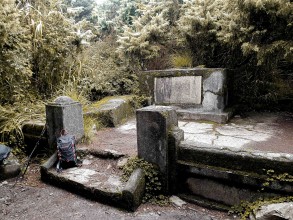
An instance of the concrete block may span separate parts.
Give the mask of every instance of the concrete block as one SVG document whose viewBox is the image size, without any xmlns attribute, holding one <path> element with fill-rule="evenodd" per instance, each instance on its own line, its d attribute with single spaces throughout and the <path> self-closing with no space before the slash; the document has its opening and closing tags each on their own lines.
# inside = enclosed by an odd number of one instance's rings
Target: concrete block
<svg viewBox="0 0 293 220">
<path fill-rule="evenodd" d="M 130 210 L 135 211 L 140 204 L 141 204 L 145 189 L 145 177 L 144 173 L 142 169 L 136 169 L 132 174 L 126 184 L 126 185 L 122 191 L 122 197 L 125 202 L 126 208 L 126 209 Z"/>
<path fill-rule="evenodd" d="M 57 97 L 54 102 L 46 104 L 46 118 L 48 137 L 49 147 L 55 147 L 56 140 L 59 136 L 62 129 L 64 129 L 69 133 L 75 136 L 77 141 L 83 137 L 84 133 L 83 115 L 82 111 L 82 107 L 80 103 L 72 100 L 72 99 L 66 96 Z"/>
<path fill-rule="evenodd" d="M 157 165 L 159 169 L 163 176 L 163 188 L 167 194 L 170 190 L 170 185 L 172 184 L 171 177 L 172 170 L 170 168 L 174 162 L 176 155 L 176 137 L 174 141 L 169 141 L 169 135 L 172 135 L 172 132 L 178 125 L 177 115 L 175 110 L 170 107 L 162 106 L 151 106 L 137 110 L 137 133 L 138 153 L 138 157 L 139 157 L 153 164 Z"/>
</svg>

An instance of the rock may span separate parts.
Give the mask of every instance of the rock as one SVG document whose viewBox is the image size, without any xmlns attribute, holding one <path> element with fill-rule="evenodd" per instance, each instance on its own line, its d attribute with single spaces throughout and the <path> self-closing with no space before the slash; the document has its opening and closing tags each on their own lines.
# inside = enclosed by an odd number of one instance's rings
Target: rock
<svg viewBox="0 0 293 220">
<path fill-rule="evenodd" d="M 134 170 L 126 184 L 122 192 L 122 197 L 124 201 L 124 206 L 125 204 L 126 208 L 132 211 L 135 211 L 140 204 L 141 204 L 142 198 L 144 194 L 145 188 L 145 177 L 144 173 L 142 169 L 138 168 L 139 169 Z"/>
<path fill-rule="evenodd" d="M 176 196 L 171 196 L 169 199 L 171 203 L 175 204 L 177 206 L 181 207 L 186 204 L 187 204 L 187 203 L 178 197 Z"/>
<path fill-rule="evenodd" d="M 109 156 L 111 156 L 115 158 L 119 158 L 124 156 L 124 154 L 119 152 L 115 150 L 109 149 L 105 149 L 105 151 L 104 149 L 105 153 L 109 154 Z"/>
<path fill-rule="evenodd" d="M 256 211 L 255 215 L 251 215 L 250 218 L 252 220 L 270 220 L 277 219 L 292 220 L 293 218 L 293 202 L 290 202 L 286 203 L 281 203 L 271 204 L 264 206 L 263 206 L 258 210 Z"/>
<path fill-rule="evenodd" d="M 119 168 L 123 168 L 123 166 L 125 166 L 127 164 L 128 160 L 128 158 L 124 158 L 120 159 L 117 163 L 117 167 Z"/>
</svg>

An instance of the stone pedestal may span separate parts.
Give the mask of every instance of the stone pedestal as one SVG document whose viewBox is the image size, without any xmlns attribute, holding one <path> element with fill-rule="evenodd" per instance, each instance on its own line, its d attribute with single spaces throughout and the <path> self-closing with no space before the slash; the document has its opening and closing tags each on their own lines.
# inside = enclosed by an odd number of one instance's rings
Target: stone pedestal
<svg viewBox="0 0 293 220">
<path fill-rule="evenodd" d="M 163 188 L 165 193 L 170 193 L 172 190 L 172 185 L 174 182 L 174 175 L 176 175 L 176 169 L 174 165 L 176 162 L 176 145 L 180 142 L 176 140 L 183 140 L 183 132 L 177 127 L 178 123 L 176 111 L 172 107 L 162 106 L 151 106 L 137 110 L 137 131 L 138 153 L 138 157 L 158 166 L 159 169 L 163 176 Z"/>
<path fill-rule="evenodd" d="M 77 102 L 66 96 L 61 96 L 56 99 L 51 103 L 46 104 L 46 118 L 48 137 L 49 147 L 55 147 L 56 143 L 56 138 L 60 136 L 60 132 L 63 128 L 70 134 L 74 135 L 77 141 L 83 137 L 84 133 L 84 128 L 82 108 L 81 103 Z"/>
</svg>

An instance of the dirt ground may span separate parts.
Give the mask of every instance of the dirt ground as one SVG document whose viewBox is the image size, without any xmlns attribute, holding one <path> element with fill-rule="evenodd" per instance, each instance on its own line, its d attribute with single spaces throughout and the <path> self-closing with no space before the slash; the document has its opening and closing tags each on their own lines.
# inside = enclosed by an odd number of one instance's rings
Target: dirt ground
<svg viewBox="0 0 293 220">
<path fill-rule="evenodd" d="M 156 219 L 177 219 L 212 220 L 239 219 L 235 216 L 230 216 L 226 213 L 207 209 L 196 205 L 187 203 L 181 207 L 176 206 L 172 204 L 167 206 L 161 206 L 149 204 L 142 204 L 137 211 L 133 213 L 122 210 L 80 197 L 72 193 L 51 186 L 43 183 L 40 179 L 39 166 L 36 164 L 31 164 L 27 174 L 23 180 L 19 180 L 19 181 L 14 188 L 13 185 L 16 179 L 0 182 L 0 219 L 3 220 L 22 220 L 26 219 L 31 220 L 38 219 L 46 220 L 57 219 L 102 219 L 107 220 L 126 219 L 139 219 L 143 220 Z"/>
</svg>

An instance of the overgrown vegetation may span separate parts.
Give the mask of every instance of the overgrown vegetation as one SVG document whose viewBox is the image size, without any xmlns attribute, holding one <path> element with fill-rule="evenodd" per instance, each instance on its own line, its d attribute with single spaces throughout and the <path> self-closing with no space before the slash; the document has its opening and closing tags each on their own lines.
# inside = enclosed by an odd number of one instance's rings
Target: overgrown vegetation
<svg viewBox="0 0 293 220">
<path fill-rule="evenodd" d="M 160 173 L 158 169 L 154 165 L 136 157 L 134 158 L 130 158 L 127 163 L 123 168 L 123 174 L 122 178 L 126 181 L 128 180 L 134 170 L 138 168 L 141 168 L 144 172 L 146 179 L 146 183 L 145 194 L 143 198 L 143 203 L 150 202 L 156 204 L 163 205 L 168 204 L 168 198 L 162 194 L 162 182 Z"/>
<path fill-rule="evenodd" d="M 292 111 L 293 107 L 293 67 L 293 15 L 293 3 L 289 0 L 249 0 L 245 1 L 231 0 L 170 0 L 166 1 L 156 0 L 109 0 L 98 6 L 94 1 L 58 0 L 16 0 L 1 0 L 0 9 L 0 101 L 2 111 L 22 110 L 25 105 L 33 100 L 48 100 L 66 88 L 71 87 L 89 100 L 97 100 L 109 95 L 137 93 L 137 71 L 149 69 L 161 69 L 175 67 L 194 67 L 198 66 L 227 68 L 231 71 L 230 99 L 242 110 L 260 109 L 265 110 L 285 110 Z M 1 124 L 0 135 L 7 134 L 9 128 Z M 34 110 L 26 112 L 33 118 Z M 11 127 L 12 134 L 15 128 Z M 21 123 L 15 126 L 21 127 Z"/>
</svg>

